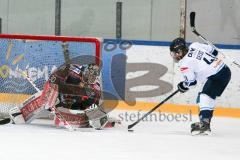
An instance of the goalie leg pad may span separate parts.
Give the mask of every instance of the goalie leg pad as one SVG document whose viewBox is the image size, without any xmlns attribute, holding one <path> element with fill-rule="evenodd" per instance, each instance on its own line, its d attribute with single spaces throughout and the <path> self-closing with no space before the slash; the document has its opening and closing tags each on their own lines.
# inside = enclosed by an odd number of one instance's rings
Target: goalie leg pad
<svg viewBox="0 0 240 160">
<path fill-rule="evenodd" d="M 24 103 L 22 109 L 21 107 L 21 112 L 23 116 L 24 120 L 25 118 L 26 123 L 29 123 L 36 118 L 45 110 L 43 106 L 42 107 L 43 102 L 41 96 L 36 97 L 38 96 L 35 97 L 29 101 L 27 102 L 29 103 Z"/>
<path fill-rule="evenodd" d="M 58 107 L 58 109 L 61 114 L 64 118 L 64 119 L 68 121 L 68 123 L 76 127 L 88 127 L 89 125 L 88 121 L 88 117 L 86 115 L 84 111 L 77 110 L 73 110 L 61 107 Z M 57 127 L 60 127 L 64 125 L 64 123 L 61 118 L 60 118 L 56 116 L 55 115 L 54 122 Z"/>
</svg>

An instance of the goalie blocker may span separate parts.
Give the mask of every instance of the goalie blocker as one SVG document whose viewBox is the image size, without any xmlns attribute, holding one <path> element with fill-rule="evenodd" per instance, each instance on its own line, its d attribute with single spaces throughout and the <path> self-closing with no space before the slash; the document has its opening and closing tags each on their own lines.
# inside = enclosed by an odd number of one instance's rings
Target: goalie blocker
<svg viewBox="0 0 240 160">
<path fill-rule="evenodd" d="M 47 110 L 51 112 L 55 115 L 54 121 L 56 126 L 60 126 L 73 125 L 76 127 L 92 127 L 97 129 L 101 129 L 104 127 L 114 127 L 115 122 L 119 123 L 119 121 L 113 120 L 109 120 L 109 117 L 100 104 L 101 99 L 101 89 L 99 79 L 100 74 L 100 70 L 98 66 L 94 64 L 82 65 L 74 64 L 70 64 L 70 68 L 63 65 L 56 70 L 50 77 L 46 83 L 42 92 L 38 92 L 25 101 L 20 108 L 14 108 L 9 111 L 10 116 L 13 122 L 17 124 L 20 123 L 29 123 L 36 118 L 43 112 Z"/>
</svg>

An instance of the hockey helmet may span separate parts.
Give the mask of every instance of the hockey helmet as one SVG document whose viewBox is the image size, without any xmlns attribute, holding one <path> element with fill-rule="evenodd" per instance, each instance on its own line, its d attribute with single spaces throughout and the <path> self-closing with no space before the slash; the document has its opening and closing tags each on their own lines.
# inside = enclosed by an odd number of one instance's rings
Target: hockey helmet
<svg viewBox="0 0 240 160">
<path fill-rule="evenodd" d="M 170 45 L 170 53 L 173 58 L 175 62 L 177 62 L 183 58 L 186 54 L 188 52 L 188 48 L 186 43 L 184 39 L 182 38 L 177 38 L 173 40 Z"/>
<path fill-rule="evenodd" d="M 82 78 L 84 82 L 88 84 L 92 84 L 95 83 L 98 78 L 99 78 L 100 74 L 100 69 L 98 65 L 94 64 L 90 64 L 86 66 L 85 67 L 82 75 L 84 76 Z"/>
</svg>

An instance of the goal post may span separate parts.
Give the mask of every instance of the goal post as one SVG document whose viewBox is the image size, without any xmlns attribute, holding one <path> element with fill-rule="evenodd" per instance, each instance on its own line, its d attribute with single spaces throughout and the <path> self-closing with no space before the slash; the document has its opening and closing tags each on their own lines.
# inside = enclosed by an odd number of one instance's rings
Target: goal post
<svg viewBox="0 0 240 160">
<path fill-rule="evenodd" d="M 99 65 L 101 68 L 101 52 L 102 40 L 101 38 L 87 37 L 77 37 L 59 36 L 27 35 L 5 34 L 0 34 L 0 112 L 5 112 L 11 108 L 17 106 L 31 95 L 37 92 L 32 86 L 19 72 L 19 71 L 27 73 L 29 77 L 35 84 L 40 90 L 48 79 L 53 70 L 66 63 L 66 57 L 65 53 L 67 49 L 67 55 L 71 62 L 71 63 L 84 64 L 94 63 Z"/>
</svg>

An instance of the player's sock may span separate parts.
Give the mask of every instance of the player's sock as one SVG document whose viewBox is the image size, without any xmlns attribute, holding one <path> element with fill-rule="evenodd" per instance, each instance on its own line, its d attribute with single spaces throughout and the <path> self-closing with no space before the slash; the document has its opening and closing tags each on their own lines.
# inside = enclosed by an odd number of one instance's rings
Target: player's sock
<svg viewBox="0 0 240 160">
<path fill-rule="evenodd" d="M 204 120 L 205 119 L 209 119 L 209 123 L 211 123 L 211 121 L 213 114 L 213 110 L 204 110 L 200 111 L 199 115 L 200 121 Z"/>
</svg>

